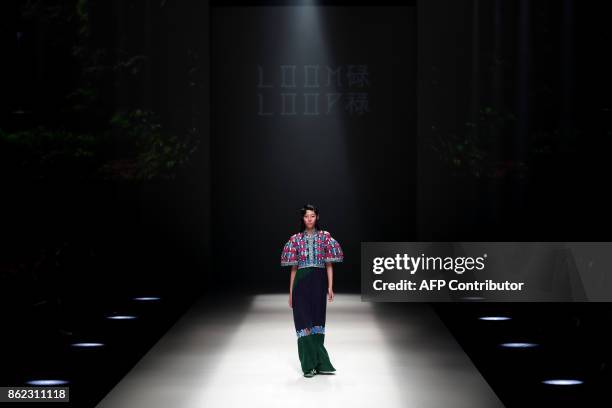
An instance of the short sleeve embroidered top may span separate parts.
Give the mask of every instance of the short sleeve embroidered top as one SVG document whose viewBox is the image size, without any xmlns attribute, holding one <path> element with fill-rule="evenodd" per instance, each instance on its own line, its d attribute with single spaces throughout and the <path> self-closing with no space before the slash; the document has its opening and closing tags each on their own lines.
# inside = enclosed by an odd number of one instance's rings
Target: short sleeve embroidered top
<svg viewBox="0 0 612 408">
<path fill-rule="evenodd" d="M 343 262 L 344 255 L 340 245 L 331 235 L 328 231 L 316 230 L 313 234 L 309 234 L 302 232 L 292 235 L 283 248 L 281 255 L 281 266 L 288 266 L 297 265 L 299 269 L 309 267 L 325 268 L 325 263 L 330 262 Z"/>
</svg>

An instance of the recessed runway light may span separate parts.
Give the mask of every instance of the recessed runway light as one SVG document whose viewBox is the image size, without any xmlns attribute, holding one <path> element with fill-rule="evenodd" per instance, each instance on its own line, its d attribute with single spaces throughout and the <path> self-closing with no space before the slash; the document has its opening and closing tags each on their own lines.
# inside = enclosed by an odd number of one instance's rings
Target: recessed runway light
<svg viewBox="0 0 612 408">
<path fill-rule="evenodd" d="M 94 348 L 103 347 L 104 345 L 103 343 L 87 342 L 83 342 L 79 343 L 75 343 L 71 344 L 71 346 L 79 348 Z"/>
<path fill-rule="evenodd" d="M 136 297 L 132 299 L 136 301 L 156 301 L 160 300 L 160 297 Z"/>
<path fill-rule="evenodd" d="M 46 379 L 42 380 L 35 380 L 27 381 L 26 383 L 30 385 L 41 386 L 48 386 L 63 385 L 68 384 L 68 381 L 64 380 L 50 379 Z"/>
<path fill-rule="evenodd" d="M 129 320 L 136 319 L 136 316 L 128 315 L 110 315 L 112 316 L 107 316 L 108 319 L 117 320 Z"/>
<path fill-rule="evenodd" d="M 504 343 L 500 344 L 501 347 L 510 348 L 530 348 L 538 346 L 539 345 L 535 343 L 521 342 L 507 342 L 509 343 Z"/>
<path fill-rule="evenodd" d="M 502 316 L 485 316 L 483 317 L 479 317 L 479 320 L 490 321 L 500 321 L 511 320 L 511 318 L 510 317 Z"/>
<path fill-rule="evenodd" d="M 466 300 L 471 300 L 469 301 L 476 300 L 482 300 L 486 299 L 484 297 L 476 296 L 464 296 L 466 297 L 462 297 L 459 299 Z"/>
<path fill-rule="evenodd" d="M 543 383 L 551 385 L 576 385 L 583 384 L 583 381 L 579 380 L 571 379 L 550 379 L 552 380 L 548 380 L 542 381 Z"/>
</svg>

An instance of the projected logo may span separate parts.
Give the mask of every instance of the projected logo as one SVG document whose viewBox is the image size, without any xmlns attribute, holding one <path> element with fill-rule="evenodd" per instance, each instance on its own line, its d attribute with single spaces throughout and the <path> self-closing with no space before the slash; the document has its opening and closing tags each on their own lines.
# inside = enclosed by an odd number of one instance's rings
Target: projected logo
<svg viewBox="0 0 612 408">
<path fill-rule="evenodd" d="M 344 114 L 349 115 L 361 116 L 370 112 L 368 90 L 370 85 L 368 66 L 351 64 L 332 67 L 325 65 L 281 65 L 277 67 L 266 67 L 258 64 L 258 116 L 311 116 Z"/>
</svg>

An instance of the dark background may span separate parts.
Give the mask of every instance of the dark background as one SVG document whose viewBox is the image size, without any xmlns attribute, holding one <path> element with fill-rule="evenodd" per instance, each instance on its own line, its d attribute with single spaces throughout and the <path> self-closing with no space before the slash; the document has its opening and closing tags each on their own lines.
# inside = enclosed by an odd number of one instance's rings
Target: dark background
<svg viewBox="0 0 612 408">
<path fill-rule="evenodd" d="M 228 275 L 226 285 L 232 282 L 262 290 L 285 290 L 289 268 L 279 272 L 280 250 L 291 235 L 299 231 L 301 206 L 311 202 L 320 209 L 320 225 L 341 243 L 347 257 L 334 276 L 340 290 L 359 291 L 359 261 L 360 241 L 412 239 L 416 237 L 416 220 L 412 215 L 416 209 L 416 13 L 414 7 L 324 7 L 315 13 L 299 12 L 293 7 L 214 7 L 212 17 L 212 99 L 212 181 L 214 269 Z M 361 115 L 344 111 L 343 100 L 327 115 L 326 92 L 354 92 L 367 91 L 369 111 Z M 367 65 L 369 86 L 348 88 L 345 69 L 351 64 Z M 320 65 L 320 88 L 304 88 L 303 65 Z M 303 92 L 320 92 L 320 115 L 304 115 Z M 280 92 L 297 92 L 296 116 L 281 115 Z M 296 65 L 297 88 L 280 88 L 282 77 L 279 67 L 284 64 Z M 326 66 L 342 68 L 342 87 L 336 89 L 327 87 Z M 264 67 L 264 84 L 272 84 L 274 88 L 258 88 L 258 66 Z M 258 94 L 264 97 L 264 111 L 274 113 L 270 116 L 259 115 Z M 317 19 L 319 26 L 307 24 Z"/>
<path fill-rule="evenodd" d="M 612 130 L 611 62 L 605 50 L 611 39 L 606 11 L 587 2 L 528 0 L 419 1 L 400 14 L 380 2 L 363 10 L 357 2 L 326 2 L 321 4 L 353 8 L 352 18 L 331 13 L 322 20 L 329 61 L 362 59 L 371 67 L 370 114 L 361 118 L 294 122 L 253 117 L 246 98 L 256 97 L 254 63 L 279 57 L 274 48 L 257 42 L 257 33 L 278 34 L 283 22 L 259 19 L 260 12 L 238 14 L 236 19 L 205 2 L 160 0 L 56 1 L 6 1 L 0 7 L 0 41 L 3 52 L 0 79 L 0 179 L 2 183 L 2 250 L 0 254 L 0 287 L 4 322 L 2 383 L 14 385 L 36 376 L 56 374 L 76 378 L 72 391 L 82 407 L 102 397 L 198 296 L 287 290 L 289 272 L 278 265 L 281 246 L 299 226 L 298 209 L 308 201 L 320 206 L 322 224 L 339 240 L 346 252 L 346 262 L 336 267 L 336 292 L 359 291 L 358 250 L 360 241 L 608 241 L 610 199 L 607 191 Z M 525 323 L 511 327 L 557 345 L 548 352 L 521 359 L 502 357 L 492 347 L 498 328 L 476 336 L 472 318 L 480 312 L 503 312 L 480 305 L 435 307 L 507 406 L 522 406 L 549 401 L 586 404 L 590 395 L 606 399 L 605 386 L 610 383 L 610 339 L 603 332 L 612 315 L 607 304 L 571 305 L 528 304 L 503 310 L 521 315 Z M 557 393 L 538 388 L 532 381 L 566 362 L 565 374 L 589 376 L 589 387 Z M 113 346 L 88 362 L 64 347 L 76 338 L 104 338 Z M 121 311 L 143 313 L 139 324 L 127 332 L 104 324 L 103 314 Z M 131 295 L 162 295 L 162 304 L 142 309 L 129 301 Z M 242 2 L 233 6 L 279 5 L 288 3 Z M 358 20 L 364 30 L 350 36 Z"/>
</svg>

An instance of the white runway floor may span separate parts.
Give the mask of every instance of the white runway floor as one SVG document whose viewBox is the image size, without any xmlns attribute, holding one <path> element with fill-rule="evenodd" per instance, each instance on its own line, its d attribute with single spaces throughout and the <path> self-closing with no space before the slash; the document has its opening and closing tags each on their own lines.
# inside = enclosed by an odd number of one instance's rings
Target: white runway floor
<svg viewBox="0 0 612 408">
<path fill-rule="evenodd" d="M 371 408 L 416 407 L 421 408 L 504 407 L 500 401 L 431 308 L 426 304 L 389 303 L 381 304 L 361 302 L 359 296 L 337 294 L 334 302 L 328 303 L 325 345 L 337 371 L 335 375 L 318 375 L 312 378 L 303 378 L 300 368 L 291 310 L 287 304 L 288 295 L 264 295 L 220 302 L 202 300 L 193 306 L 99 404 L 100 408 L 127 408 L 284 407 L 364 407 Z"/>
</svg>

